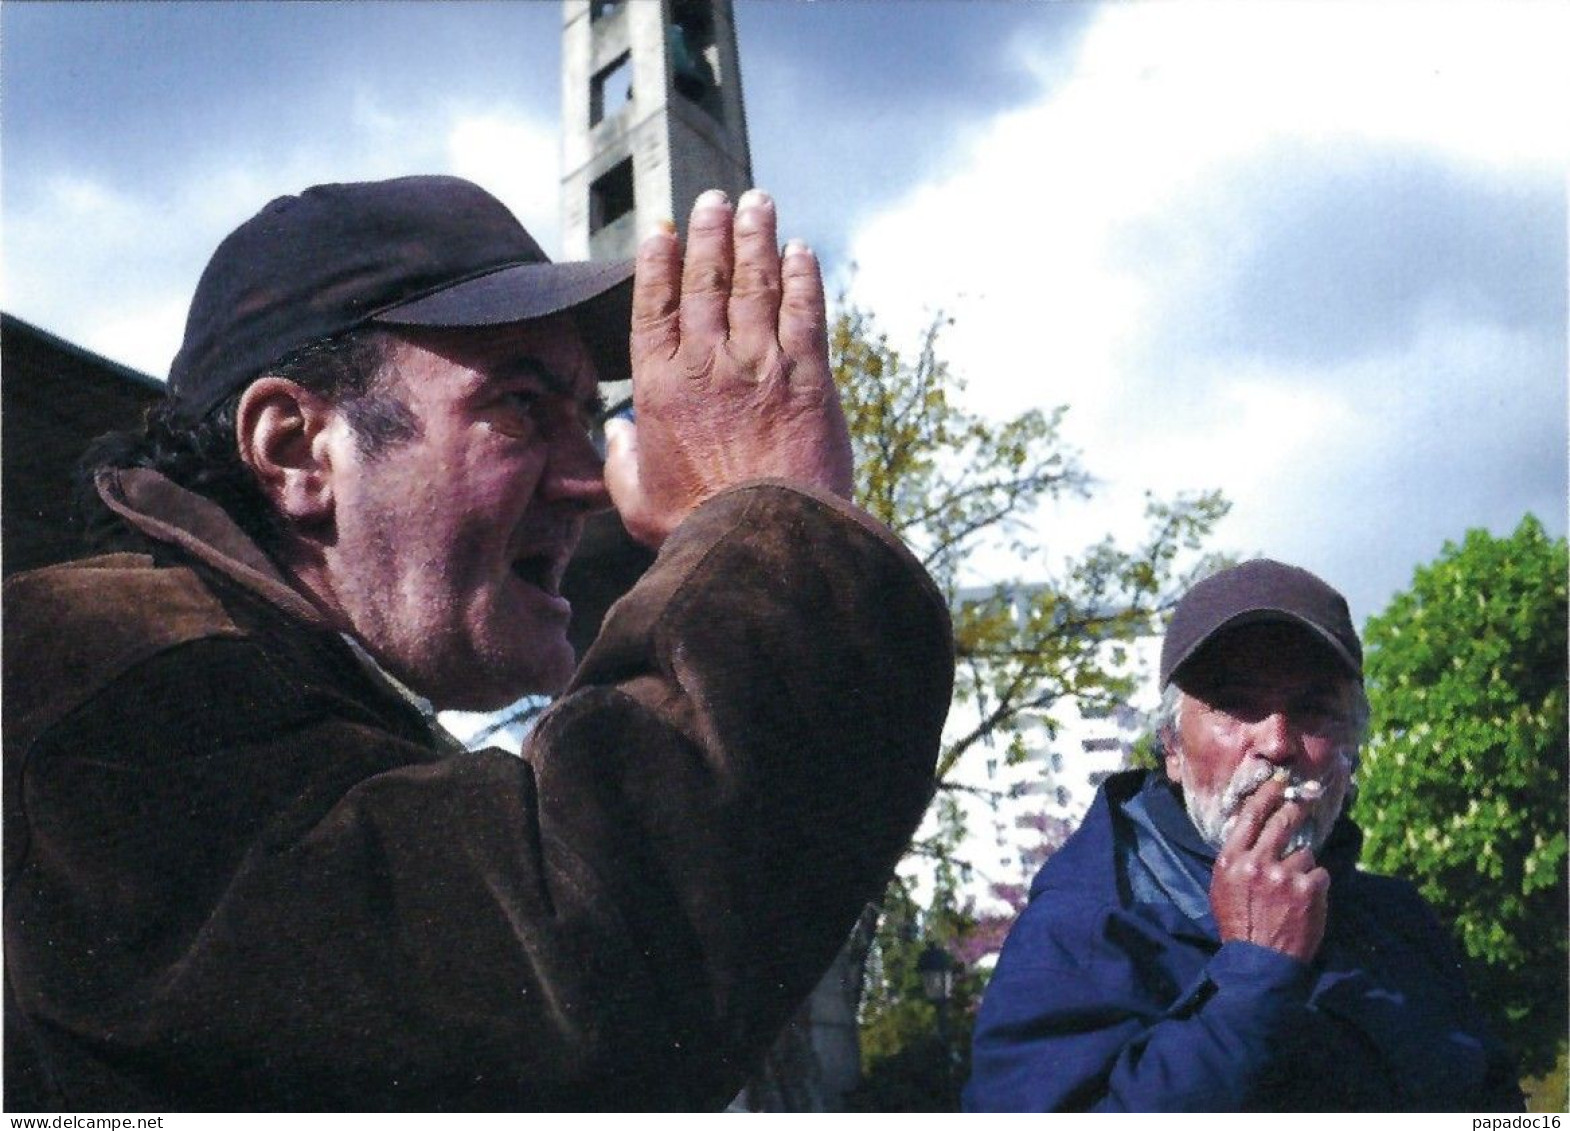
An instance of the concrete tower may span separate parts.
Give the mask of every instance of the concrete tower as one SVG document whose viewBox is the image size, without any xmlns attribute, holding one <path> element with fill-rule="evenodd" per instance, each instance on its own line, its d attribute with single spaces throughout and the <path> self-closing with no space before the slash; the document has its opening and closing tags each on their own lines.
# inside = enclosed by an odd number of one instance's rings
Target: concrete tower
<svg viewBox="0 0 1570 1131">
<path fill-rule="evenodd" d="M 664 217 L 684 226 L 692 201 L 705 188 L 720 187 L 735 197 L 753 185 L 731 0 L 563 0 L 563 105 L 562 259 L 631 258 L 639 236 Z"/>
</svg>

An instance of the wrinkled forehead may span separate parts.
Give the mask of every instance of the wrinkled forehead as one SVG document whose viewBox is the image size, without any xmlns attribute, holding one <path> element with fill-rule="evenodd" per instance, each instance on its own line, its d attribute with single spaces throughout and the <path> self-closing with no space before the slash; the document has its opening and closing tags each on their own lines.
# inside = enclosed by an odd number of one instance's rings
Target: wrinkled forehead
<svg viewBox="0 0 1570 1131">
<path fill-rule="evenodd" d="M 425 375 L 451 372 L 471 384 L 528 377 L 539 381 L 552 392 L 579 397 L 596 395 L 599 373 L 574 319 L 559 315 L 528 322 L 482 327 L 446 328 L 401 327 L 395 332 L 399 345 L 395 348 L 392 366 L 410 388 Z"/>
</svg>

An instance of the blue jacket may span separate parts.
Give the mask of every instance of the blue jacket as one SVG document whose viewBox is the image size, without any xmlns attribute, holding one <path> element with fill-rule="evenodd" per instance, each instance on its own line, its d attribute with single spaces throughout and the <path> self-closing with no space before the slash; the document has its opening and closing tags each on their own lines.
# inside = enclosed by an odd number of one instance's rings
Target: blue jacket
<svg viewBox="0 0 1570 1131">
<path fill-rule="evenodd" d="M 1348 818 L 1340 821 L 1320 856 L 1332 879 L 1327 935 L 1314 962 L 1307 964 L 1251 942 L 1221 943 L 1205 895 L 1214 854 L 1199 838 L 1173 791 L 1159 774 L 1134 771 L 1109 778 L 1081 827 L 1038 873 L 1028 905 L 1008 937 L 981 1008 L 974 1039 L 973 1074 L 963 1097 L 968 1110 L 1367 1110 L 1520 1111 L 1523 1098 L 1503 1049 L 1485 1037 L 1449 941 L 1431 911 L 1409 883 L 1356 870 L 1362 835 Z"/>
</svg>

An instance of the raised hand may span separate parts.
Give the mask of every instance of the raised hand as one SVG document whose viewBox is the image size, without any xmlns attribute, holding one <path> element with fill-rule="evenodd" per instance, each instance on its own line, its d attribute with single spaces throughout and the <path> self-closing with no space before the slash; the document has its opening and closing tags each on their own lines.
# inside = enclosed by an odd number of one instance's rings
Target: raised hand
<svg viewBox="0 0 1570 1131">
<path fill-rule="evenodd" d="M 779 252 L 774 202 L 764 192 L 747 191 L 734 210 L 724 194 L 712 189 L 698 198 L 691 215 L 685 260 L 674 231 L 657 231 L 640 245 L 635 275 L 631 343 L 636 425 L 614 420 L 607 428 L 606 483 L 627 530 L 638 540 L 655 547 L 696 507 L 726 487 L 762 478 L 782 478 L 850 497 L 852 470 L 848 431 L 829 367 L 825 300 L 818 262 L 810 250 L 794 240 Z"/>
<path fill-rule="evenodd" d="M 1305 847 L 1281 859 L 1281 854 L 1306 815 L 1302 804 L 1286 799 L 1284 783 L 1270 779 L 1248 798 L 1214 865 L 1210 895 L 1211 906 L 1222 941 L 1247 941 L 1272 948 L 1305 962 L 1312 960 L 1322 942 L 1326 920 L 1330 877 Z"/>
</svg>

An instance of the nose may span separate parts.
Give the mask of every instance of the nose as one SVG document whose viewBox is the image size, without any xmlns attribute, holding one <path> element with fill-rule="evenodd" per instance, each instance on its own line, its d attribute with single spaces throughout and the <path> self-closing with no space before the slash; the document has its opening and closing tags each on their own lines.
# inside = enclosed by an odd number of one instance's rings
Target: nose
<svg viewBox="0 0 1570 1131">
<path fill-rule="evenodd" d="M 1286 710 L 1276 710 L 1256 720 L 1253 726 L 1252 747 L 1255 755 L 1275 765 L 1286 765 L 1298 759 L 1302 752 L 1301 734 Z"/>
<path fill-rule="evenodd" d="M 561 429 L 548 448 L 547 461 L 539 493 L 549 501 L 573 504 L 587 511 L 597 511 L 610 508 L 611 502 L 603 477 L 603 461 L 587 434 L 580 429 Z"/>
</svg>

